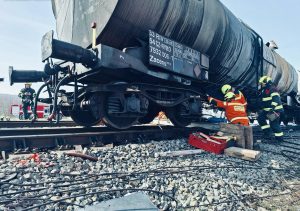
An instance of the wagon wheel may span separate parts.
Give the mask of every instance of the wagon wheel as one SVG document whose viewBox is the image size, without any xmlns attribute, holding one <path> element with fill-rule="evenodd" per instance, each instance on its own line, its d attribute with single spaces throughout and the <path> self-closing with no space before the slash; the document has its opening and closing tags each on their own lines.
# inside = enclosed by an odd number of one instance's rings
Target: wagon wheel
<svg viewBox="0 0 300 211">
<path fill-rule="evenodd" d="M 170 120 L 173 124 L 174 126 L 179 127 L 185 127 L 191 124 L 192 120 L 191 118 L 187 118 L 180 115 L 180 113 L 181 105 L 177 105 L 177 106 L 169 108 L 166 109 L 166 115 Z"/>
<path fill-rule="evenodd" d="M 88 127 L 94 126 L 99 124 L 101 122 L 101 118 L 95 118 L 91 111 L 87 110 L 82 110 L 78 109 L 74 111 L 70 111 L 70 116 L 75 123 L 81 126 Z"/>
<path fill-rule="evenodd" d="M 61 112 L 64 117 L 70 117 L 71 113 L 70 109 L 69 109 L 62 107 L 61 108 Z"/>
<path fill-rule="evenodd" d="M 105 125 L 111 128 L 121 130 L 127 129 L 131 127 L 135 124 L 137 123 L 138 118 L 136 117 L 115 117 L 107 115 L 106 114 L 103 118 Z"/>
<path fill-rule="evenodd" d="M 101 122 L 102 118 L 102 116 L 96 117 L 90 109 L 83 110 L 78 107 L 74 110 L 71 110 L 66 113 L 72 118 L 72 119 L 75 123 L 81 126 L 88 127 L 94 126 L 99 124 Z M 84 95 L 80 95 L 83 93 L 83 90 L 79 90 L 79 95 L 78 100 L 82 100 L 84 97 Z"/>
<path fill-rule="evenodd" d="M 103 122 L 109 127 L 115 129 L 121 130 L 130 128 L 132 126 L 137 123 L 138 117 L 134 116 L 128 116 L 120 115 L 118 116 L 110 114 L 108 111 L 113 108 L 114 109 L 122 110 L 122 102 L 118 99 L 119 95 L 115 94 L 108 94 L 104 97 L 103 106 Z"/>
</svg>

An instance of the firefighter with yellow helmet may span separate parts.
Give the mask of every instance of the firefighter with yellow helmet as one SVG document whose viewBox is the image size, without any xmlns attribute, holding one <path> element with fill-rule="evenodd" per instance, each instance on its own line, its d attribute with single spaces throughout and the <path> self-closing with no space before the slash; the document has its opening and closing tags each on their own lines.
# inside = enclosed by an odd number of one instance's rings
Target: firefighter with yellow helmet
<svg viewBox="0 0 300 211">
<path fill-rule="evenodd" d="M 282 104 L 280 95 L 269 76 L 263 76 L 259 79 L 259 83 L 261 86 L 260 92 L 261 96 L 261 109 L 258 114 L 258 121 L 264 134 L 264 138 L 266 142 L 268 142 L 272 140 L 271 134 L 272 130 L 275 136 L 275 141 L 271 142 L 275 144 L 283 141 L 283 132 L 280 127 L 281 119 L 283 117 L 284 113 L 283 105 Z M 269 124 L 268 124 L 266 120 L 269 120 Z"/>
<path fill-rule="evenodd" d="M 242 92 L 234 88 L 230 85 L 228 84 L 226 84 L 222 86 L 221 90 L 224 95 L 225 95 L 229 92 L 233 92 L 235 95 L 235 99 L 240 101 L 244 106 L 247 106 L 247 102 L 245 97 L 244 96 Z"/>
<path fill-rule="evenodd" d="M 28 108 L 30 105 L 33 115 L 34 113 L 34 104 L 33 99 L 34 99 L 36 95 L 35 90 L 31 88 L 31 83 L 25 83 L 25 88 L 21 89 L 21 90 L 18 96 L 22 99 L 22 107 L 24 118 L 25 119 L 29 119 L 30 115 L 28 113 Z"/>
</svg>

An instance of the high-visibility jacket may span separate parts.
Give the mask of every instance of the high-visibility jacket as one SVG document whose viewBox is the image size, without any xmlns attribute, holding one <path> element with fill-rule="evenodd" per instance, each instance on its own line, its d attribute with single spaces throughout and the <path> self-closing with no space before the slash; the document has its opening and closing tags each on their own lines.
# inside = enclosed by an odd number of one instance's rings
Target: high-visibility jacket
<svg viewBox="0 0 300 211">
<path fill-rule="evenodd" d="M 261 90 L 262 104 L 262 109 L 267 112 L 270 111 L 280 112 L 280 113 L 284 112 L 283 106 L 282 104 L 280 95 L 274 86 L 270 85 L 268 85 Z"/>
<path fill-rule="evenodd" d="M 247 106 L 247 102 L 245 97 L 241 91 L 237 90 L 235 90 L 234 93 L 236 97 L 235 96 L 235 100 L 239 100 L 243 105 Z"/>
<path fill-rule="evenodd" d="M 239 124 L 247 126 L 249 126 L 249 120 L 247 115 L 245 102 L 243 102 L 240 100 L 234 99 L 229 102 L 223 101 L 209 97 L 208 99 L 210 103 L 212 103 L 216 105 L 217 107 L 225 109 L 225 114 L 227 118 L 228 121 L 234 124 Z"/>
<path fill-rule="evenodd" d="M 34 97 L 35 99 L 36 94 L 34 89 L 30 88 L 25 88 L 21 89 L 21 90 L 18 96 L 21 98 L 23 103 L 28 103 L 33 102 Z"/>
</svg>

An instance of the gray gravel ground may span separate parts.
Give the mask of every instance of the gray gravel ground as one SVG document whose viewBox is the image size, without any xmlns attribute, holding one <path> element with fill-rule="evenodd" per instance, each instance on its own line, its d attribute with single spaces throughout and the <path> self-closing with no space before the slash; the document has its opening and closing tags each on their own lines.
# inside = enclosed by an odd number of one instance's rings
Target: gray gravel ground
<svg viewBox="0 0 300 211">
<path fill-rule="evenodd" d="M 13 160 L 1 164 L 0 177 L 1 182 L 0 199 L 0 210 L 21 210 L 25 208 L 47 203 L 49 204 L 39 207 L 40 210 L 75 210 L 86 205 L 92 205 L 108 199 L 122 196 L 129 192 L 136 191 L 126 189 L 147 189 L 152 191 L 147 192 L 154 204 L 163 210 L 270 210 L 283 209 L 300 210 L 300 195 L 299 191 L 300 183 L 300 170 L 299 163 L 279 154 L 281 148 L 265 144 L 261 144 L 262 149 L 279 153 L 264 152 L 258 162 L 251 162 L 205 152 L 197 155 L 178 157 L 159 157 L 156 153 L 161 152 L 192 149 L 185 139 L 157 142 L 152 142 L 140 145 L 132 144 L 94 151 L 90 150 L 88 154 L 99 157 L 98 163 L 53 152 L 39 154 L 40 162 Z M 15 178 L 6 182 L 2 181 L 13 175 L 17 174 Z M 172 198 L 160 194 L 159 192 L 166 194 Z"/>
</svg>

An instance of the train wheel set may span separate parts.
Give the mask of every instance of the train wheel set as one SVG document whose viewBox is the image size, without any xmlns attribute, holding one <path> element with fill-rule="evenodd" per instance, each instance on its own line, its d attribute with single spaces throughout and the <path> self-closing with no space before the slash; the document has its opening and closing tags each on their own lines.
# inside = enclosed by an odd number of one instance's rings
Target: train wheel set
<svg viewBox="0 0 300 211">
<path fill-rule="evenodd" d="M 89 127 L 102 123 L 114 129 L 127 129 L 136 124 L 147 124 L 153 121 L 160 111 L 164 111 L 168 117 L 175 126 L 184 127 L 188 125 L 193 121 L 200 119 L 201 115 L 201 101 L 198 99 L 190 98 L 187 90 L 183 91 L 179 89 L 177 93 L 175 87 L 170 91 L 166 88 L 165 90 L 152 88 L 151 91 L 146 89 L 146 85 L 142 84 L 128 85 L 129 84 L 124 85 L 123 83 L 119 86 L 114 84 L 114 89 L 119 89 L 119 92 L 109 92 L 99 91 L 98 87 L 83 89 L 79 90 L 79 95 L 77 98 L 78 106 L 66 106 L 67 102 L 63 102 L 63 108 L 58 104 L 58 110 L 62 109 L 64 114 L 71 117 L 78 125 Z M 68 98 L 73 99 L 72 95 Z M 147 85 L 148 88 L 152 86 Z"/>
</svg>

